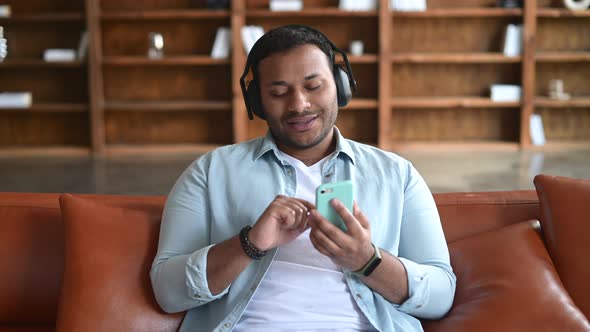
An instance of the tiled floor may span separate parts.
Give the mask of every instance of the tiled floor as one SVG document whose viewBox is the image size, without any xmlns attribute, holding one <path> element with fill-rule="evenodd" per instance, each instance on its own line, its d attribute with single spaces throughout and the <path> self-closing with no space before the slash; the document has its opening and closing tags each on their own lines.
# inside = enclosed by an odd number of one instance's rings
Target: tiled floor
<svg viewBox="0 0 590 332">
<path fill-rule="evenodd" d="M 180 156 L 163 156 L 92 158 L 88 157 L 66 158 L 55 157 L 51 158 L 0 158 L 0 191 L 95 193 L 153 195 L 167 194 L 182 171 L 194 160 L 196 156 L 182 155 Z M 412 161 L 428 183 L 433 192 L 482 191 L 533 189 L 532 178 L 539 173 L 590 179 L 590 150 L 571 150 L 542 152 L 528 151 L 512 151 L 476 152 L 472 151 L 442 152 L 420 152 L 404 153 L 403 156 Z"/>
</svg>

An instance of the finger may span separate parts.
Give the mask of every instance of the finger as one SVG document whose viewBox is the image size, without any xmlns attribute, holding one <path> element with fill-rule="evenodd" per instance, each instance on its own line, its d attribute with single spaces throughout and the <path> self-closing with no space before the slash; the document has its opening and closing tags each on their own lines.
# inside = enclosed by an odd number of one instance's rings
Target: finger
<svg viewBox="0 0 590 332">
<path fill-rule="evenodd" d="M 354 216 L 359 222 L 362 227 L 367 230 L 370 229 L 370 225 L 369 221 L 367 217 L 360 209 L 356 201 L 354 201 L 353 209 L 354 213 L 353 214 Z"/>
<path fill-rule="evenodd" d="M 308 201 L 301 199 L 296 198 L 296 200 L 303 204 L 308 210 L 312 210 L 316 208 L 316 206 L 312 203 Z"/>
<path fill-rule="evenodd" d="M 317 242 L 319 244 L 328 250 L 331 254 L 335 256 L 340 255 L 344 246 L 346 242 L 337 236 L 335 237 L 331 236 L 320 227 L 312 227 L 312 231 L 310 233 L 310 238 L 313 236 Z M 342 232 L 338 228 L 334 226 L 326 220 L 323 220 L 331 226 L 335 231 L 340 232 L 340 234 L 335 233 L 339 236 Z"/>
<path fill-rule="evenodd" d="M 308 226 L 308 213 L 309 211 L 307 207 L 296 199 L 288 199 L 283 202 L 285 209 L 289 210 L 293 218 L 289 219 L 289 223 L 287 226 L 292 229 L 298 229 L 304 231 Z"/>
<path fill-rule="evenodd" d="M 349 228 L 347 232 L 351 235 L 357 234 L 362 228 L 359 222 L 344 205 L 342 202 L 337 199 L 332 199 L 330 203 L 335 210 L 340 216 L 345 223 L 346 227 Z"/>
<path fill-rule="evenodd" d="M 324 218 L 319 211 L 316 209 L 311 211 L 310 217 L 312 228 L 318 228 L 331 239 L 335 242 L 340 244 L 345 242 L 349 236 L 339 228 L 335 225 L 331 223 L 328 219 Z"/>
<path fill-rule="evenodd" d="M 310 234 L 310 240 L 313 246 L 322 254 L 328 257 L 334 257 L 335 255 L 318 240 L 316 235 L 314 233 L 316 232 L 312 231 Z"/>
</svg>

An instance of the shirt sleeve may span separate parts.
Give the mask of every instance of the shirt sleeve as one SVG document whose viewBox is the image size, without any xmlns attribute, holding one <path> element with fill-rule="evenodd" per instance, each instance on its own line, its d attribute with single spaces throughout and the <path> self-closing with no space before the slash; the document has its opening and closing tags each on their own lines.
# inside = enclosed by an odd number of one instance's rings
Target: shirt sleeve
<svg viewBox="0 0 590 332">
<path fill-rule="evenodd" d="M 229 288 L 216 295 L 211 294 L 207 280 L 207 255 L 212 245 L 209 238 L 210 223 L 209 202 L 206 177 L 207 155 L 194 162 L 179 178 L 169 195 L 164 209 L 160 231 L 158 249 L 150 273 L 152 285 L 157 302 L 165 312 L 180 312 L 202 305 L 219 298 L 226 294 Z"/>
<path fill-rule="evenodd" d="M 453 302 L 456 285 L 456 278 L 451 267 L 448 247 L 445 239 L 437 208 L 431 193 L 423 179 L 412 165 L 408 163 L 408 170 L 406 178 L 400 239 L 399 258 L 407 271 L 409 298 L 398 307 L 399 310 L 420 318 L 435 319 L 443 317 L 450 309 Z"/>
</svg>

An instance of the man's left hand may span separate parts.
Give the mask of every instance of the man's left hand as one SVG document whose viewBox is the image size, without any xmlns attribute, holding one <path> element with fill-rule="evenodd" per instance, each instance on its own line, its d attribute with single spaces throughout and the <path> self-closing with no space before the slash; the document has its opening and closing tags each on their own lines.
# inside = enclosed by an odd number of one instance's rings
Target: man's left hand
<svg viewBox="0 0 590 332">
<path fill-rule="evenodd" d="M 345 223 L 347 228 L 345 233 L 322 216 L 316 208 L 311 211 L 311 226 L 310 239 L 314 247 L 321 253 L 331 258 L 336 264 L 345 269 L 352 271 L 356 271 L 362 268 L 370 259 L 374 253 L 374 249 L 371 243 L 370 227 L 368 219 L 360 209 L 355 200 L 352 215 L 340 201 L 333 199 L 330 204 L 340 216 Z"/>
</svg>

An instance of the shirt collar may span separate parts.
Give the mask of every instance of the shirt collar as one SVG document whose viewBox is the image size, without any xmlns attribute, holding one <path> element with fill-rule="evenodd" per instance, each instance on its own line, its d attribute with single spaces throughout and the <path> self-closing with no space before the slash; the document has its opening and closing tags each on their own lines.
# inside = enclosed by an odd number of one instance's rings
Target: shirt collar
<svg viewBox="0 0 590 332">
<path fill-rule="evenodd" d="M 264 155 L 273 150 L 277 156 L 279 150 L 269 129 L 266 134 L 254 152 L 253 161 L 256 161 Z M 346 156 L 350 159 L 353 164 L 355 164 L 355 159 L 353 151 L 351 146 L 349 142 L 344 138 L 340 132 L 337 127 L 334 127 L 334 133 L 337 139 L 337 143 L 335 151 L 335 156 L 339 156 L 341 154 Z"/>
</svg>

